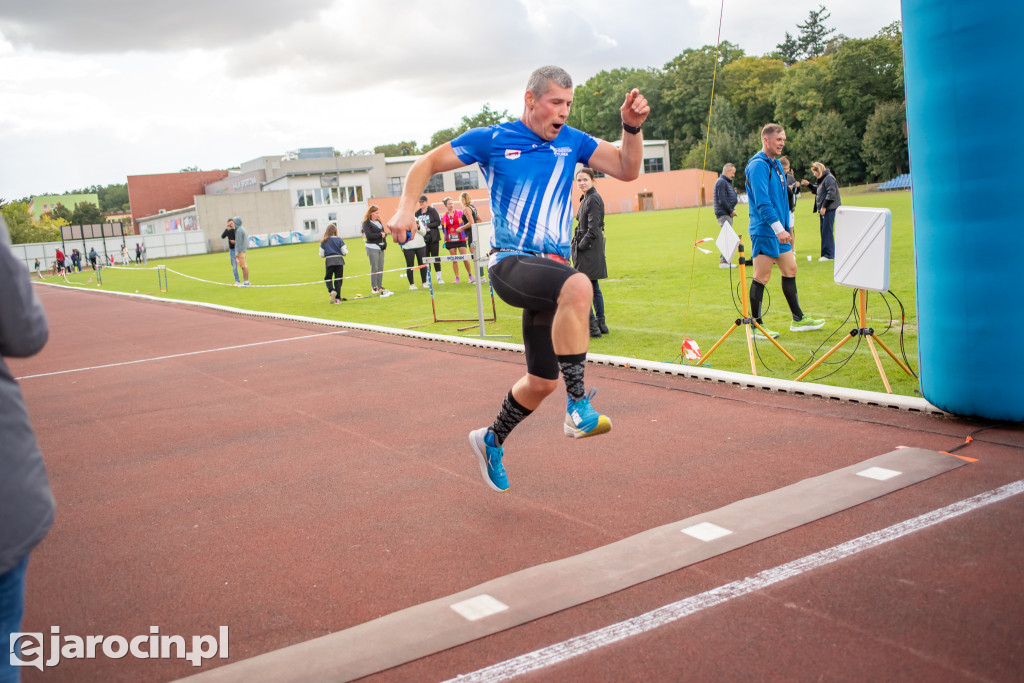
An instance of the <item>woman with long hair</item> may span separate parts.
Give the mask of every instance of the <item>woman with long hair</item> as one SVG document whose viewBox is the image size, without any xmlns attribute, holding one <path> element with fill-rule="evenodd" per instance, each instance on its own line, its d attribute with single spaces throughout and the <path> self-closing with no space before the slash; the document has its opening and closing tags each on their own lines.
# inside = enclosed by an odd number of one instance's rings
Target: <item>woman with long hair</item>
<svg viewBox="0 0 1024 683">
<path fill-rule="evenodd" d="M 841 201 L 837 182 L 831 171 L 822 162 L 814 162 L 811 166 L 811 170 L 818 182 L 812 183 L 806 179 L 801 180 L 801 185 L 807 185 L 811 191 L 815 193 L 814 210 L 819 215 L 821 242 L 821 254 L 819 261 L 828 261 L 835 258 L 834 224 L 836 211 L 841 205 Z"/>
<path fill-rule="evenodd" d="M 576 183 L 582 194 L 576 217 L 577 223 L 571 242 L 573 266 L 590 279 L 593 291 L 593 305 L 589 317 L 590 336 L 596 338 L 608 333 L 609 329 L 605 323 L 605 313 L 603 297 L 598 280 L 607 278 L 607 270 L 605 254 L 604 221 L 605 210 L 603 200 L 594 187 L 594 171 L 587 167 L 582 167 L 576 174 Z"/>
<path fill-rule="evenodd" d="M 463 226 L 463 230 L 467 238 L 468 248 L 469 253 L 473 253 L 473 249 L 474 241 L 479 237 L 475 227 L 479 220 L 479 216 L 477 211 L 468 192 L 463 192 L 460 196 L 460 200 L 463 207 L 461 221 Z M 483 268 L 481 265 L 478 275 L 478 277 L 483 277 Z M 479 249 L 483 249 L 483 245 L 478 245 L 477 250 L 478 250 L 477 257 L 479 257 Z M 473 275 L 471 274 L 468 281 L 473 282 Z M 467 268 L 471 269 L 468 261 L 466 262 Z"/>
<path fill-rule="evenodd" d="M 442 225 L 444 230 L 445 246 L 451 255 L 464 255 L 468 252 L 466 236 L 462 229 L 463 223 L 463 212 L 456 212 L 453 200 L 449 197 L 445 197 L 443 203 L 447 212 L 442 218 Z M 458 269 L 458 261 L 452 261 L 454 282 L 459 284 Z M 472 281 L 472 270 L 468 262 L 464 262 L 471 283 Z"/>
<path fill-rule="evenodd" d="M 343 282 L 344 256 L 349 252 L 343 240 L 339 237 L 336 224 L 330 223 L 327 228 L 320 242 L 319 256 L 325 259 L 325 274 L 324 278 L 330 297 L 330 304 L 341 303 L 340 290 Z"/>
<path fill-rule="evenodd" d="M 370 205 L 365 214 L 361 229 L 365 242 L 365 249 L 370 262 L 371 276 L 371 284 L 373 292 L 384 297 L 390 296 L 391 292 L 382 287 L 382 273 L 385 259 L 386 239 L 379 213 L 379 207 L 375 205 Z"/>
</svg>

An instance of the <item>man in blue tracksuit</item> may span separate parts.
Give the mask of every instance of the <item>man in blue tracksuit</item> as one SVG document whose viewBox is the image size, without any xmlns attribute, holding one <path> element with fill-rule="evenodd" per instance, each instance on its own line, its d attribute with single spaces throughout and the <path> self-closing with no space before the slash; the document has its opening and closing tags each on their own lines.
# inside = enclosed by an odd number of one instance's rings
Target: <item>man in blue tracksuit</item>
<svg viewBox="0 0 1024 683">
<path fill-rule="evenodd" d="M 813 319 L 803 313 L 799 304 L 796 282 L 797 266 L 792 246 L 792 235 L 784 228 L 783 220 L 788 224 L 789 206 L 785 176 L 779 161 L 786 139 L 785 131 L 779 124 L 769 123 L 762 130 L 762 150 L 752 157 L 745 168 L 754 272 L 750 290 L 751 316 L 761 322 L 761 305 L 765 287 L 770 278 L 773 264 L 778 265 L 782 278 L 782 289 L 792 313 L 791 332 L 799 332 L 820 329 L 824 324 L 824 319 Z M 765 328 L 772 337 L 777 337 L 778 333 Z M 764 336 L 757 330 L 756 336 Z"/>
</svg>

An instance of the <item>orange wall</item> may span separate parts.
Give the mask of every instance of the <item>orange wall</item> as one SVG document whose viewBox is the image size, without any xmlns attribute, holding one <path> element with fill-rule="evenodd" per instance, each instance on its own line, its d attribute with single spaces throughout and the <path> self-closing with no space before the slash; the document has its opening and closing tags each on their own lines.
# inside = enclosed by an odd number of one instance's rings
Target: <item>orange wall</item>
<svg viewBox="0 0 1024 683">
<path fill-rule="evenodd" d="M 642 174 L 635 180 L 626 182 L 607 177 L 597 179 L 595 185 L 604 201 L 607 214 L 639 211 L 638 192 L 653 192 L 656 209 L 684 208 L 697 206 L 702 174 L 704 179 L 704 206 L 713 203 L 713 187 L 719 173 L 691 169 L 665 172 Z M 481 220 L 487 221 L 491 218 L 488 189 L 469 190 Z M 400 197 L 376 197 L 369 200 L 380 208 L 382 217 L 387 221 L 397 208 Z M 428 198 L 439 213 L 445 213 L 441 201 L 446 195 L 452 197 L 458 209 L 460 192 L 428 193 Z M 577 198 L 574 191 L 574 203 Z"/>
</svg>

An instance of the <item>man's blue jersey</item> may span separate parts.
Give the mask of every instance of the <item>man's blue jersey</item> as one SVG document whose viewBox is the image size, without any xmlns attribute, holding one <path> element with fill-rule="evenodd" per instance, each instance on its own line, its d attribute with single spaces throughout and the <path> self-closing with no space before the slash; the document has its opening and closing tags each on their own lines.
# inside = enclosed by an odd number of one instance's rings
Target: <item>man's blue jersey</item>
<svg viewBox="0 0 1024 683">
<path fill-rule="evenodd" d="M 492 216 L 491 248 L 537 254 L 546 253 L 569 258 L 573 215 L 571 203 L 572 188 L 577 162 L 587 164 L 599 143 L 594 137 L 564 124 L 554 141 L 547 141 L 539 137 L 520 121 L 515 121 L 467 131 L 452 141 L 453 151 L 465 164 L 478 163 L 486 179 L 490 192 Z"/>
<path fill-rule="evenodd" d="M 773 238 L 775 234 L 771 226 L 775 222 L 780 222 L 784 229 L 788 229 L 789 204 L 785 178 L 781 165 L 777 159 L 769 159 L 762 150 L 756 153 L 749 161 L 745 168 L 746 184 L 749 209 L 749 234 Z"/>
</svg>

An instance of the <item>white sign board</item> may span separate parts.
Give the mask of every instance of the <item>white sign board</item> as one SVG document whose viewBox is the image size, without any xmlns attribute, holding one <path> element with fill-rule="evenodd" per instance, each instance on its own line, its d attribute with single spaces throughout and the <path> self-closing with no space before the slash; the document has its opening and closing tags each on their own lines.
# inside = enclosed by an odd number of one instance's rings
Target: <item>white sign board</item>
<svg viewBox="0 0 1024 683">
<path fill-rule="evenodd" d="M 840 285 L 877 292 L 886 292 L 889 288 L 890 247 L 891 237 L 891 213 L 888 209 L 844 206 L 837 209 L 834 228 L 835 242 L 834 281 Z"/>
<path fill-rule="evenodd" d="M 718 237 L 716 240 L 716 244 L 722 256 L 726 261 L 730 262 L 735 254 L 740 243 L 740 239 L 733 229 L 730 222 L 726 221 L 722 226 Z"/>
</svg>

